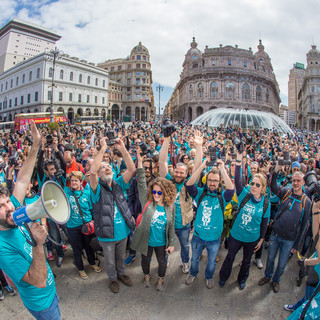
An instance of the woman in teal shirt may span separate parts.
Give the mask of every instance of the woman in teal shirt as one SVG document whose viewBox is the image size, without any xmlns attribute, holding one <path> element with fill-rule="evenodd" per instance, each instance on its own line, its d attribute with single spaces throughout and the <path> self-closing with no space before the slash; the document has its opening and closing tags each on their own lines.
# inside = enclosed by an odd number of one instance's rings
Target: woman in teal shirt
<svg viewBox="0 0 320 320">
<path fill-rule="evenodd" d="M 141 222 L 135 231 L 132 242 L 131 248 L 137 251 L 141 252 L 141 264 L 144 275 L 144 283 L 145 287 L 150 287 L 150 264 L 153 251 L 155 251 L 158 263 L 158 279 L 156 289 L 158 291 L 163 290 L 163 279 L 165 275 L 167 266 L 166 254 L 172 253 L 174 249 L 175 231 L 174 213 L 172 211 L 172 204 L 174 203 L 176 194 L 176 186 L 165 178 L 157 178 L 149 183 L 148 188 L 146 183 L 145 172 L 142 166 L 142 158 L 140 154 L 141 150 L 137 148 L 138 167 L 137 171 L 138 175 L 138 183 L 139 197 L 141 205 L 144 210 Z"/>
<path fill-rule="evenodd" d="M 88 183 L 84 189 L 82 186 L 83 174 L 79 171 L 72 171 L 70 174 L 70 188 L 65 186 L 64 190 L 69 200 L 71 210 L 70 213 L 70 218 L 66 224 L 68 232 L 70 243 L 73 249 L 74 261 L 75 264 L 78 269 L 80 277 L 83 279 L 87 279 L 88 277 L 85 271 L 81 255 L 83 248 L 86 252 L 88 261 L 92 269 L 96 272 L 101 272 L 101 270 L 95 263 L 95 257 L 94 252 L 90 245 L 90 242 L 94 235 L 86 235 L 82 233 L 82 225 L 92 220 L 92 205 L 90 197 L 90 189 Z M 82 213 L 82 217 L 76 200 L 75 197 L 77 197 Z"/>
<path fill-rule="evenodd" d="M 250 191 L 243 187 L 241 180 L 241 173 L 242 155 L 238 152 L 235 171 L 235 183 L 238 200 L 238 208 L 248 193 L 250 195 L 249 200 L 241 209 L 237 216 L 231 229 L 228 244 L 228 253 L 221 268 L 219 286 L 223 287 L 230 276 L 235 257 L 239 250 L 243 247 L 243 258 L 238 276 L 239 289 L 242 290 L 246 287 L 246 281 L 249 275 L 252 254 L 259 250 L 263 242 L 267 227 L 270 215 L 270 201 L 266 211 L 264 214 L 264 205 L 266 193 L 266 188 L 267 184 L 265 176 L 259 173 L 254 175 L 250 184 Z"/>
</svg>

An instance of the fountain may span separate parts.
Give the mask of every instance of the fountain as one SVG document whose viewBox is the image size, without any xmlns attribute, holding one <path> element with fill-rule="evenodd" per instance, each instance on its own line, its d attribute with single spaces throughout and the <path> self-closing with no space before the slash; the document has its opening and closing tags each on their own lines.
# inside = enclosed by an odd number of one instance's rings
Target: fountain
<svg viewBox="0 0 320 320">
<path fill-rule="evenodd" d="M 271 113 L 254 110 L 245 110 L 222 108 L 217 108 L 219 109 L 210 110 L 205 113 L 201 115 L 191 122 L 191 124 L 196 125 L 205 125 L 207 122 L 209 127 L 217 127 L 222 124 L 225 129 L 228 125 L 240 127 L 244 129 L 265 129 L 263 128 L 272 129 L 277 129 L 277 131 L 283 133 L 281 134 L 294 133 L 291 129 L 281 118 L 276 115 Z"/>
</svg>

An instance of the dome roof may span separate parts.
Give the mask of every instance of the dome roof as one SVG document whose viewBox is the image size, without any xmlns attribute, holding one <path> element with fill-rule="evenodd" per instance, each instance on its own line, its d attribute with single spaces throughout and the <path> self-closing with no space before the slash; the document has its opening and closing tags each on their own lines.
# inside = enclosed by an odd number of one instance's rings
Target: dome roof
<svg viewBox="0 0 320 320">
<path fill-rule="evenodd" d="M 268 54 L 264 51 L 264 46 L 262 44 L 262 40 L 259 40 L 259 45 L 257 46 L 258 50 L 254 55 L 254 56 L 257 60 L 262 59 L 266 59 L 269 62 L 270 59 Z M 262 62 L 267 62 L 265 60 Z M 259 61 L 261 62 L 263 61 Z"/>
<path fill-rule="evenodd" d="M 307 54 L 307 62 L 311 61 L 318 60 L 320 59 L 320 54 L 319 49 L 318 51 L 316 45 L 312 45 L 311 48 Z"/>
<path fill-rule="evenodd" d="M 200 56 L 202 54 L 200 50 L 197 47 L 198 44 L 196 43 L 195 38 L 196 37 L 193 37 L 193 40 L 190 44 L 191 47 L 188 51 L 186 55 L 187 56 L 191 56 L 196 55 Z"/>
<path fill-rule="evenodd" d="M 142 53 L 149 55 L 149 51 L 148 50 L 145 46 L 144 47 L 140 41 L 139 44 L 132 49 L 131 54 Z"/>
<path fill-rule="evenodd" d="M 288 133 L 292 133 L 291 128 L 279 117 L 271 113 L 263 112 L 255 110 L 241 110 L 237 109 L 217 108 L 219 109 L 210 110 L 196 118 L 191 124 L 196 125 L 203 125 L 207 123 L 211 127 L 217 127 L 222 124 L 225 128 L 229 125 L 236 126 L 246 129 L 250 128 L 257 129 L 265 128 L 270 129 L 277 129 L 278 132 L 282 132 L 284 134 Z"/>
</svg>

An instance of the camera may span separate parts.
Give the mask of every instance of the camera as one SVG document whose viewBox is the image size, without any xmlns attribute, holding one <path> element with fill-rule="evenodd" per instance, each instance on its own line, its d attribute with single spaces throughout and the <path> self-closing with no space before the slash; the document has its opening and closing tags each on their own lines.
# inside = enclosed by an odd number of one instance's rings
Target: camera
<svg viewBox="0 0 320 320">
<path fill-rule="evenodd" d="M 165 119 L 163 123 L 162 130 L 163 135 L 166 139 L 166 137 L 170 137 L 176 130 L 176 127 L 171 123 L 169 119 Z"/>
<path fill-rule="evenodd" d="M 211 161 L 206 163 L 207 167 L 210 167 L 217 166 L 217 148 L 215 147 L 209 146 L 208 149 L 210 160 Z"/>
<path fill-rule="evenodd" d="M 112 146 L 116 144 L 115 135 L 114 137 L 114 132 L 112 131 L 108 131 L 107 130 L 106 135 L 108 139 L 107 144 L 108 146 Z"/>
<path fill-rule="evenodd" d="M 234 138 L 232 141 L 236 148 L 239 153 L 243 153 L 243 152 L 245 148 L 245 141 L 244 143 L 243 139 Z"/>
<path fill-rule="evenodd" d="M 6 166 L 6 163 L 4 162 L 3 161 L 0 165 L 0 170 L 4 170 Z"/>
<path fill-rule="evenodd" d="M 265 154 L 263 154 L 261 158 L 259 160 L 259 165 L 262 166 L 266 166 L 268 161 L 272 160 L 271 159 L 269 155 Z"/>
<path fill-rule="evenodd" d="M 252 144 L 252 140 L 253 141 L 251 136 L 250 136 L 246 133 L 243 134 L 243 135 L 246 140 L 246 144 L 248 145 Z"/>
<path fill-rule="evenodd" d="M 49 134 L 49 135 L 46 136 L 46 146 L 48 146 L 52 145 L 53 141 L 53 136 Z"/>
<path fill-rule="evenodd" d="M 291 161 L 290 159 L 289 152 L 287 151 L 283 151 L 283 158 L 285 159 L 280 159 L 279 158 L 278 163 L 280 166 L 287 165 L 291 165 Z"/>
<path fill-rule="evenodd" d="M 75 129 L 73 130 L 77 132 L 75 133 L 79 133 L 77 134 L 81 133 L 81 130 L 77 127 L 76 126 L 72 129 Z"/>
<path fill-rule="evenodd" d="M 11 156 L 10 158 L 9 156 L 8 165 L 8 166 L 12 166 L 16 167 L 18 164 L 18 158 L 15 156 Z"/>
<path fill-rule="evenodd" d="M 320 184 L 318 181 L 316 173 L 313 169 L 312 171 L 308 172 L 304 177 L 305 183 L 307 185 L 309 193 L 313 198 L 315 202 L 318 202 L 320 199 Z"/>
<path fill-rule="evenodd" d="M 149 150 L 147 146 L 144 142 L 140 142 L 139 145 L 139 146 L 141 150 L 141 154 L 142 156 L 146 155 L 151 152 L 150 149 Z"/>
<path fill-rule="evenodd" d="M 29 145 L 32 145 L 33 141 L 32 140 L 29 136 L 26 136 L 25 139 L 25 141 L 28 141 Z"/>
</svg>

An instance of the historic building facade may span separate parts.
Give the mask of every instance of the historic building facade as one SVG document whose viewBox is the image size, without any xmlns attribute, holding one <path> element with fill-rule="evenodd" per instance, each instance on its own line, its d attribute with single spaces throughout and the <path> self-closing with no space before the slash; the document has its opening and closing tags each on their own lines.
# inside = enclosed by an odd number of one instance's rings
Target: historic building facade
<svg viewBox="0 0 320 320">
<path fill-rule="evenodd" d="M 155 112 L 154 109 L 154 100 L 152 86 L 152 75 L 149 50 L 139 42 L 139 44 L 133 48 L 130 54 L 127 58 L 113 59 L 98 64 L 98 67 L 102 68 L 108 71 L 110 76 L 109 95 L 109 107 L 111 111 L 111 115 L 114 120 L 120 119 L 126 121 L 137 120 L 148 121 L 154 119 Z"/>
<path fill-rule="evenodd" d="M 76 57 L 71 57 L 64 53 L 61 58 L 56 60 L 54 72 L 53 71 L 53 62 L 52 57 L 46 53 L 42 53 L 18 64 L 4 72 L 0 76 L 0 121 L 13 121 L 15 114 L 20 113 L 50 112 L 51 97 L 52 91 L 52 81 L 53 83 L 53 112 L 64 112 L 73 124 L 76 114 L 82 116 L 102 116 L 106 118 L 108 111 L 108 93 L 109 79 L 108 72 L 100 68 L 96 67 L 94 63 L 89 63 Z"/>
<path fill-rule="evenodd" d="M 302 86 L 298 96 L 299 114 L 299 127 L 302 129 L 308 129 L 312 131 L 316 131 L 320 130 L 320 53 L 314 44 L 311 49 L 307 54 L 307 68 L 306 68 Z"/>
<path fill-rule="evenodd" d="M 180 79 L 165 109 L 164 116 L 169 116 L 174 120 L 182 120 L 191 121 L 206 111 L 217 108 L 251 109 L 270 112 L 279 114 L 279 102 L 280 104 L 279 88 L 269 56 L 265 51 L 260 39 L 257 52 L 253 53 L 252 49 L 247 50 L 236 47 L 220 45 L 218 48 L 210 48 L 206 47 L 203 54 L 197 47 L 197 44 L 194 37 L 190 48 L 186 54 Z"/>
</svg>

